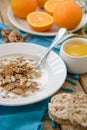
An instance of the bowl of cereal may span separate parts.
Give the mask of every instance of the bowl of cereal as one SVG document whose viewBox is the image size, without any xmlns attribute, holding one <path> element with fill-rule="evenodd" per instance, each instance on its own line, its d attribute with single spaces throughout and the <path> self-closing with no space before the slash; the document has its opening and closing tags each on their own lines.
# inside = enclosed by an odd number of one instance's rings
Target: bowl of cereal
<svg viewBox="0 0 87 130">
<path fill-rule="evenodd" d="M 40 70 L 37 69 L 37 63 L 40 58 L 42 54 L 45 50 L 46 48 L 41 46 L 29 43 L 30 44 L 24 43 L 13 43 L 9 44 L 10 43 L 6 44 L 0 45 L 0 100 L 0 105 L 15 106 L 30 104 L 38 102 L 45 99 L 53 94 L 58 90 L 59 90 L 63 83 L 64 83 L 66 76 L 66 67 L 63 61 L 60 57 L 60 56 L 55 53 L 56 52 L 51 51 L 44 65 L 43 64 Z"/>
</svg>

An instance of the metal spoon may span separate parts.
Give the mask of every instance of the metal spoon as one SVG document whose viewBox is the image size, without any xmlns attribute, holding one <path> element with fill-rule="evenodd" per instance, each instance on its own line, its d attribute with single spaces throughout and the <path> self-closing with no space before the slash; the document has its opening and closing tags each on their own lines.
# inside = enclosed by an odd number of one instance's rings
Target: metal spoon
<svg viewBox="0 0 87 130">
<path fill-rule="evenodd" d="M 57 33 L 56 36 L 53 41 L 49 48 L 46 49 L 46 50 L 40 59 L 38 63 L 37 68 L 40 68 L 41 64 L 45 61 L 48 55 L 51 50 L 56 44 L 57 43 L 58 45 L 58 43 L 63 37 L 67 31 L 65 28 L 60 28 Z"/>
</svg>

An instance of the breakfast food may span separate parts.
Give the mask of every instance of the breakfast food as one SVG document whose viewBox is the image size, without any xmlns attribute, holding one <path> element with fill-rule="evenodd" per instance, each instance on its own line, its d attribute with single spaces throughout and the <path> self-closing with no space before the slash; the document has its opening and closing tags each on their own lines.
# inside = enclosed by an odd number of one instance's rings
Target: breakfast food
<svg viewBox="0 0 87 130">
<path fill-rule="evenodd" d="M 32 0 L 32 3 L 31 0 L 11 0 L 10 4 L 12 11 L 14 15 L 20 18 L 25 19 L 27 18 L 27 21 L 30 26 L 33 30 L 41 32 L 46 31 L 50 29 L 50 27 L 56 27 L 57 30 L 57 26 L 59 28 L 64 27 L 68 30 L 72 30 L 72 29 L 76 28 L 76 27 L 80 22 L 82 18 L 82 10 L 79 4 L 78 4 L 72 0 Z M 38 7 L 42 9 L 40 10 L 38 10 Z M 53 17 L 49 16 L 52 15 Z M 54 25 L 54 26 L 51 25 L 55 24 Z M 43 14 L 42 13 L 43 10 Z M 44 14 L 44 16 L 42 15 Z M 55 25 L 56 23 L 56 26 Z"/>
<path fill-rule="evenodd" d="M 38 31 L 42 32 L 48 30 L 50 28 L 54 21 L 52 16 L 45 12 L 39 11 L 38 12 L 34 12 L 30 13 L 27 17 L 27 21 L 30 26 L 36 31 Z"/>
<path fill-rule="evenodd" d="M 79 57 L 83 56 L 87 56 L 87 43 L 80 41 L 70 41 L 72 42 L 68 42 L 68 43 L 64 45 L 64 51 L 68 54 L 72 56 Z"/>
<path fill-rule="evenodd" d="M 50 102 L 48 107 L 49 109 L 49 113 L 52 118 L 58 123 L 64 125 L 75 125 L 85 127 L 87 127 L 87 94 L 81 93 L 77 94 L 61 93 L 62 94 L 58 94 L 54 96 L 53 96 Z"/>
<path fill-rule="evenodd" d="M 59 28 L 64 27 L 69 30 L 71 30 L 75 28 L 80 22 L 82 18 L 82 10 L 80 6 L 75 2 L 71 1 L 67 1 L 67 0 L 63 2 L 60 2 L 62 3 L 58 5 L 55 9 L 54 14 L 53 12 L 54 22 Z"/>
<path fill-rule="evenodd" d="M 37 6 L 37 0 L 31 0 L 33 1 L 29 0 L 11 0 L 10 2 L 11 8 L 14 14 L 15 15 L 20 18 L 26 19 L 26 16 L 31 12 L 36 10 Z"/>
<path fill-rule="evenodd" d="M 17 97 L 26 96 L 30 94 L 30 95 L 33 94 L 39 90 L 39 86 L 38 86 L 39 84 L 36 80 L 35 82 L 35 78 L 37 78 L 41 76 L 40 72 L 36 68 L 36 62 L 28 58 L 21 56 L 8 56 L 0 58 L 0 97 L 5 98 L 13 97 L 11 98 Z M 4 92 L 4 96 L 3 94 Z"/>
<path fill-rule="evenodd" d="M 5 43 L 6 43 L 10 42 L 8 43 L 17 42 L 23 42 L 24 40 L 24 38 L 22 36 L 18 31 L 14 29 L 15 30 L 11 30 L 4 28 L 3 30 L 2 28 L 1 34 L 5 41 Z"/>
</svg>

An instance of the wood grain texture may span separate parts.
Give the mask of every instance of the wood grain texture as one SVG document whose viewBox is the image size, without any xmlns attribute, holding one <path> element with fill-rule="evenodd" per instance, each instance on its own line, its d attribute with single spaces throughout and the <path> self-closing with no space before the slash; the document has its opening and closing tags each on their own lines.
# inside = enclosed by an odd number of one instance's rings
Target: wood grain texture
<svg viewBox="0 0 87 130">
<path fill-rule="evenodd" d="M 1 13 L 0 11 L 0 22 L 2 22 L 2 18 Z"/>
<path fill-rule="evenodd" d="M 87 92 L 87 73 L 82 75 L 81 76 L 80 83 L 81 83 L 83 88 L 86 94 Z"/>
<path fill-rule="evenodd" d="M 15 28 L 9 21 L 7 17 L 7 13 L 9 5 L 10 0 L 0 0 L 0 13 L 2 18 L 2 22 L 3 22 L 13 28 Z"/>
<path fill-rule="evenodd" d="M 52 126 L 52 121 L 44 120 L 43 121 L 44 125 L 44 129 L 42 130 L 60 130 L 60 128 L 57 124 L 56 128 L 52 128 L 51 124 Z"/>
</svg>

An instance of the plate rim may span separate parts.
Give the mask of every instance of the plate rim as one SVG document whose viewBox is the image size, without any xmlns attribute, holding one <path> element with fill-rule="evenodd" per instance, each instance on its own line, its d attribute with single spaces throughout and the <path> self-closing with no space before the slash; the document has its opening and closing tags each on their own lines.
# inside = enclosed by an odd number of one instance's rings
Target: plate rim
<svg viewBox="0 0 87 130">
<path fill-rule="evenodd" d="M 12 25 L 13 25 L 19 29 L 27 33 L 34 34 L 32 35 L 45 36 L 55 36 L 56 34 L 56 32 L 48 32 L 42 33 L 44 32 L 39 32 L 32 30 L 33 31 L 28 31 L 24 29 L 23 28 L 18 26 L 19 25 L 13 22 L 15 21 L 11 19 L 10 14 L 11 12 L 12 14 L 12 18 L 13 16 L 15 20 L 15 18 L 11 9 L 11 7 L 9 7 L 7 11 L 7 16 Z M 20 19 L 19 17 L 18 19 Z M 29 27 L 30 27 L 30 26 L 29 25 Z"/>
<path fill-rule="evenodd" d="M 21 28 L 23 27 L 18 27 L 20 26 L 13 21 L 15 20 L 12 20 L 10 14 L 12 14 L 12 17 L 16 20 L 14 15 L 13 14 L 11 7 L 9 5 L 7 12 L 7 16 L 12 25 L 13 25 L 19 29 L 26 32 L 34 35 L 43 36 L 55 36 L 57 32 L 37 32 L 33 30 L 31 31 L 26 31 L 28 30 Z M 81 29 L 87 22 L 86 23 L 85 21 L 83 25 L 79 27 L 79 26 L 82 22 L 85 17 L 87 17 L 87 14 L 83 13 L 82 19 L 80 23 L 75 29 L 69 31 L 67 31 L 72 33 L 77 31 Z M 18 19 L 20 19 L 19 17 Z M 29 25 L 29 27 L 30 27 L 30 26 Z"/>
<path fill-rule="evenodd" d="M 64 62 L 60 56 L 53 51 L 50 52 L 55 55 L 60 59 L 61 59 L 62 62 L 64 67 L 64 77 L 63 75 L 64 79 L 62 79 L 62 82 L 60 86 L 59 86 L 56 84 L 58 87 L 56 87 L 56 88 L 53 92 L 48 95 L 43 96 L 45 97 L 41 96 L 43 97 L 41 98 L 38 99 L 38 97 L 35 101 L 31 102 L 25 100 L 29 98 L 30 97 L 26 98 L 28 97 L 22 98 L 21 99 L 22 100 L 24 101 L 21 103 L 20 103 L 20 98 L 18 99 L 6 99 L 0 98 L 0 105 L 7 106 L 18 106 L 30 104 L 36 103 L 46 99 L 52 95 L 57 91 L 58 91 L 63 84 L 66 78 L 67 72 L 66 66 Z M 23 44 L 26 45 L 27 43 L 27 47 L 29 45 L 35 47 L 39 47 L 39 49 L 46 49 L 46 47 L 43 47 L 43 46 L 31 43 L 22 42 L 24 43 L 20 42 L 22 43 L 14 43 L 10 44 L 10 43 L 5 44 L 1 44 L 0 47 L 1 49 L 1 46 L 9 46 L 7 45 L 11 46 L 16 45 L 14 46 L 22 44 L 23 46 Z"/>
</svg>

